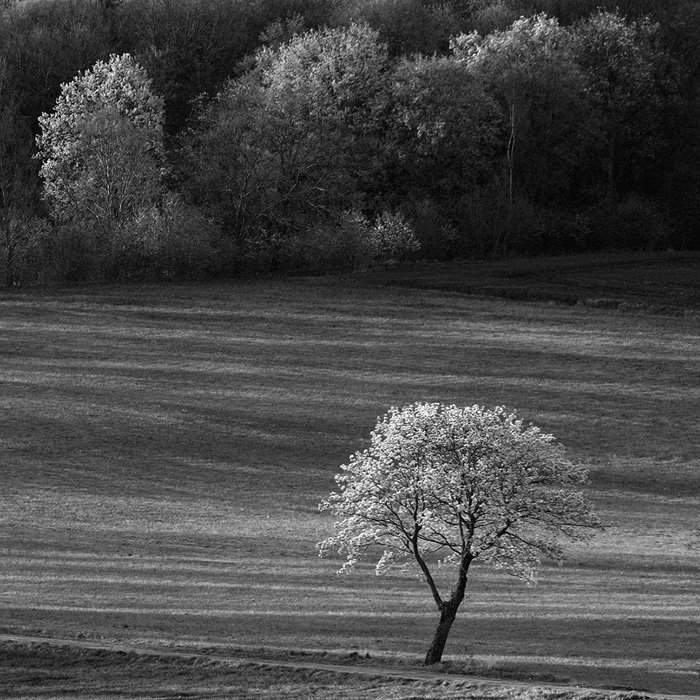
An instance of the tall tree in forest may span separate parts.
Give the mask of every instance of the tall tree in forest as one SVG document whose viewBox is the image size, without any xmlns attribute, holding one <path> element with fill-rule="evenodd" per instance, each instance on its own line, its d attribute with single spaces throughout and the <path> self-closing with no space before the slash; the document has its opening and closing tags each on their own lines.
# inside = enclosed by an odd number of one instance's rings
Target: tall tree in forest
<svg viewBox="0 0 700 700">
<path fill-rule="evenodd" d="M 38 154 L 42 161 L 40 173 L 44 183 L 44 195 L 56 219 L 91 223 L 105 242 L 109 243 L 120 226 L 130 221 L 139 210 L 155 201 L 160 193 L 160 170 L 163 152 L 163 100 L 152 93 L 148 76 L 129 54 L 102 61 L 64 85 L 53 112 L 43 114 L 39 120 L 41 131 L 37 138 Z"/>
<path fill-rule="evenodd" d="M 466 192 L 491 175 L 498 141 L 504 126 L 498 106 L 464 64 L 450 57 L 414 57 L 401 60 L 391 75 L 391 118 L 386 147 L 396 162 L 400 178 L 392 177 L 392 187 L 403 187 L 409 197 L 428 195 L 445 207 L 456 201 Z"/>
<path fill-rule="evenodd" d="M 35 205 L 35 194 L 38 187 L 37 169 L 32 158 L 34 152 L 32 134 L 27 119 L 22 117 L 19 111 L 16 96 L 8 83 L 5 59 L 0 57 L 0 246 L 4 254 L 5 282 L 9 287 L 17 282 L 16 265 L 18 253 L 25 242 L 29 229 L 26 224 Z"/>
<path fill-rule="evenodd" d="M 277 238 L 295 234 L 331 212 L 352 208 L 364 179 L 368 179 L 371 154 L 375 153 L 378 136 L 376 106 L 388 64 L 387 54 L 376 33 L 365 26 L 354 25 L 349 28 L 306 32 L 276 47 L 266 47 L 257 54 L 253 69 L 243 78 L 230 82 L 214 101 L 204 108 L 186 149 L 189 167 L 188 188 L 195 201 L 216 217 L 244 249 L 258 236 Z"/>
<path fill-rule="evenodd" d="M 632 21 L 612 12 L 600 11 L 573 26 L 573 45 L 577 63 L 586 75 L 599 126 L 598 161 L 608 199 L 613 199 L 622 190 L 632 188 L 641 168 L 659 154 L 665 143 L 665 120 L 671 96 L 677 91 L 678 72 L 676 66 L 661 44 L 660 26 L 647 17 Z"/>
<path fill-rule="evenodd" d="M 385 136 L 381 143 L 382 165 L 374 178 L 375 200 L 386 206 L 400 209 L 415 222 L 426 254 L 437 257 L 463 254 L 474 247 L 476 238 L 474 228 L 464 215 L 465 204 L 477 189 L 488 185 L 501 171 L 500 145 L 506 124 L 499 106 L 462 62 L 450 57 L 415 57 L 401 59 L 392 72 L 388 97 L 388 116 Z"/>
<path fill-rule="evenodd" d="M 496 31 L 483 37 L 475 33 L 457 36 L 452 42 L 453 55 L 466 66 L 470 74 L 481 80 L 485 90 L 499 102 L 507 118 L 507 140 L 504 147 L 508 196 L 512 216 L 514 199 L 518 190 L 537 201 L 560 196 L 569 184 L 589 137 L 586 117 L 585 78 L 575 60 L 569 32 L 554 19 L 543 15 L 519 19 L 508 29 Z M 494 252 L 501 253 L 507 249 L 508 230 L 504 229 L 496 244 Z"/>
<path fill-rule="evenodd" d="M 15 92 L 15 99 L 19 113 L 31 120 L 30 127 L 34 130 L 39 114 L 50 109 L 60 93 L 61 84 L 72 79 L 76 74 L 108 56 L 111 49 L 109 24 L 102 0 L 35 0 L 31 2 L 14 2 L 0 12 L 0 53 L 6 60 L 7 80 Z"/>
</svg>

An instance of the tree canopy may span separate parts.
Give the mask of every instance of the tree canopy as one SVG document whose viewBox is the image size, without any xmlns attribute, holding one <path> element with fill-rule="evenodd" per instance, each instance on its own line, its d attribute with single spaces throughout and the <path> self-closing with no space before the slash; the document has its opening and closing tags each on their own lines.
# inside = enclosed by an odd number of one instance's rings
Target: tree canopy
<svg viewBox="0 0 700 700">
<path fill-rule="evenodd" d="M 191 165 L 188 185 L 195 199 L 218 219 L 246 255 L 261 243 L 281 245 L 315 223 L 354 206 L 369 160 L 367 152 L 377 131 L 377 104 L 388 63 L 386 47 L 379 42 L 377 33 L 367 27 L 354 25 L 346 29 L 311 31 L 295 37 L 280 46 L 263 48 L 255 58 L 255 67 L 241 79 L 230 81 L 217 97 L 200 111 L 197 127 L 188 138 L 187 155 Z"/>
<path fill-rule="evenodd" d="M 148 76 L 129 54 L 113 56 L 106 62 L 101 61 L 63 86 L 53 112 L 40 116 L 41 133 L 37 137 L 38 154 L 42 161 L 40 173 L 44 181 L 45 196 L 57 219 L 90 219 L 106 233 L 112 232 L 112 227 L 129 219 L 144 205 L 150 203 L 157 194 L 163 149 L 163 100 L 152 93 Z"/>
</svg>

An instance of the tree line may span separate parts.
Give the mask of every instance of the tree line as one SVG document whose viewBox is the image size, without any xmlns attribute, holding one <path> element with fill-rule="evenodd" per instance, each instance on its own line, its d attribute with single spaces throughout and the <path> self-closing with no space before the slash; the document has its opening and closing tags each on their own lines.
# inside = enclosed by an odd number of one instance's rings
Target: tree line
<svg viewBox="0 0 700 700">
<path fill-rule="evenodd" d="M 0 262 L 7 285 L 100 279 L 176 279 L 272 270 L 333 271 L 406 258 L 446 259 L 604 250 L 698 248 L 700 237 L 700 0 L 614 2 L 567 0 L 1 0 L 0 9 Z"/>
</svg>

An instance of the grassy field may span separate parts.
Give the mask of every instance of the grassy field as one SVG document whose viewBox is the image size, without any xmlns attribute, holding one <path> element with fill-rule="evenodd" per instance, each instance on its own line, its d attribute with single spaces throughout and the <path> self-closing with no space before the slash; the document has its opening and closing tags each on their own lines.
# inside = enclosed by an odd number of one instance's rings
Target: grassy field
<svg viewBox="0 0 700 700">
<path fill-rule="evenodd" d="M 700 312 L 700 286 L 697 281 L 700 270 L 700 252 L 686 251 L 670 252 L 584 254 L 569 256 L 492 260 L 479 262 L 425 263 L 388 269 L 378 274 L 375 270 L 365 277 L 370 281 L 399 286 L 450 291 L 519 300 L 553 301 L 572 305 L 578 304 L 601 308 L 618 308 L 656 313 L 697 316 Z"/>
<path fill-rule="evenodd" d="M 427 589 L 420 581 L 399 574 L 378 580 L 367 567 L 349 578 L 334 575 L 339 562 L 317 559 L 313 543 L 327 534 L 332 524 L 315 506 L 333 487 L 338 466 L 363 445 L 378 416 L 390 407 L 420 399 L 507 406 L 554 434 L 593 470 L 590 494 L 609 527 L 588 546 L 573 548 L 565 567 L 544 567 L 537 586 L 527 587 L 500 574 L 478 567 L 447 647 L 448 661 L 502 675 L 550 677 L 580 683 L 700 695 L 700 556 L 696 544 L 700 501 L 700 324 L 696 318 L 472 298 L 444 291 L 383 288 L 322 280 L 264 281 L 223 286 L 102 288 L 48 292 L 7 293 L 0 297 L 0 470 L 0 631 L 224 651 L 289 655 L 289 650 L 356 661 L 357 656 L 412 665 L 423 655 L 436 621 Z M 259 697 L 435 697 L 396 685 L 372 693 L 360 684 L 333 694 L 302 673 L 265 691 L 262 676 L 239 671 Z M 36 653 L 0 647 L 0 669 L 36 666 Z M 33 696 L 32 672 L 14 676 L 12 697 Z M 279 690 L 287 682 L 309 692 L 285 695 Z M 42 669 L 63 663 L 47 652 Z M 115 685 L 126 671 L 114 662 Z"/>
</svg>

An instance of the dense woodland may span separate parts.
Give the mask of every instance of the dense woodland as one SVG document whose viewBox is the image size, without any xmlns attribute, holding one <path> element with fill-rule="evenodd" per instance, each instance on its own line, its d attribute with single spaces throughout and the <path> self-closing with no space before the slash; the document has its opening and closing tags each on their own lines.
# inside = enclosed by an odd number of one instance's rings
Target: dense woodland
<svg viewBox="0 0 700 700">
<path fill-rule="evenodd" d="M 352 269 L 394 260 L 477 258 L 606 250 L 657 250 L 700 246 L 700 0 L 184 0 L 0 0 L 0 269 L 7 285 L 95 280 L 184 279 L 262 271 L 321 272 Z"/>
</svg>

